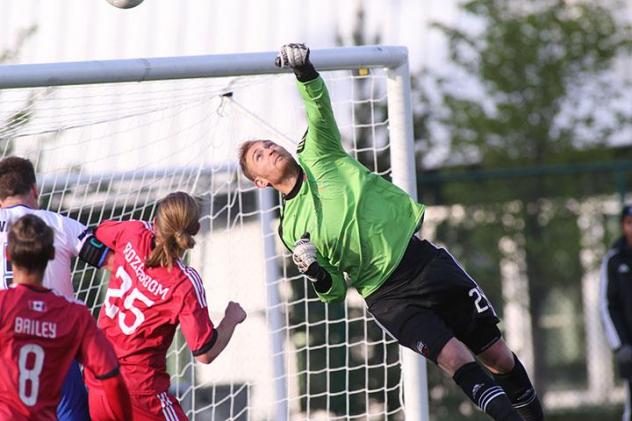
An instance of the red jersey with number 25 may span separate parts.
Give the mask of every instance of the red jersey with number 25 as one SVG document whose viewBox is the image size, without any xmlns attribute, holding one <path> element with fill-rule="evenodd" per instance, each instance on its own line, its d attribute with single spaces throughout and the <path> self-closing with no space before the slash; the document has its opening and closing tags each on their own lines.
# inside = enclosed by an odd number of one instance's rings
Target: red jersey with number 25
<svg viewBox="0 0 632 421">
<path fill-rule="evenodd" d="M 0 290 L 0 420 L 56 420 L 56 409 L 60 399 L 61 390 L 69 368 L 73 360 L 78 359 L 91 374 L 98 379 L 104 379 L 116 374 L 118 365 L 112 348 L 101 331 L 97 327 L 96 322 L 83 303 L 64 297 L 59 293 L 46 288 L 13 283 L 7 290 Z"/>
<path fill-rule="evenodd" d="M 153 250 L 154 236 L 152 226 L 144 221 L 104 221 L 96 228 L 95 236 L 114 251 L 114 267 L 99 318 L 99 326 L 112 344 L 121 367 L 121 372 L 132 395 L 158 394 L 168 390 L 170 381 L 166 368 L 166 353 L 171 344 L 178 324 L 194 356 L 207 352 L 216 342 L 217 333 L 209 317 L 203 283 L 197 272 L 179 260 L 169 269 L 165 267 L 146 268 L 144 263 Z"/>
</svg>

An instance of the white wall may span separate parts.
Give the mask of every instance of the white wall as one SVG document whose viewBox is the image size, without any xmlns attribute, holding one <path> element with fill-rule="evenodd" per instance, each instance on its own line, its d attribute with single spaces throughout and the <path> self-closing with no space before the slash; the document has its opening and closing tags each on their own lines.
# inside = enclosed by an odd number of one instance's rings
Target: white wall
<svg viewBox="0 0 632 421">
<path fill-rule="evenodd" d="M 351 23 L 358 1 L 316 0 L 295 1 L 291 0 L 236 0 L 230 1 L 208 0 L 146 0 L 136 8 L 124 10 L 115 8 L 104 0 L 0 0 L 0 50 L 13 46 L 19 30 L 34 24 L 38 26 L 37 33 L 26 45 L 17 62 L 24 63 L 206 54 L 274 50 L 283 43 L 294 41 L 306 42 L 314 48 L 335 46 L 335 37 L 338 30 L 347 37 L 351 30 Z M 427 35 L 428 21 L 439 18 L 448 20 L 459 19 L 453 1 L 379 0 L 363 1 L 367 11 L 367 27 L 369 34 L 382 33 L 382 43 L 407 45 L 411 50 L 411 59 L 413 67 L 434 61 L 443 54 L 436 38 Z"/>
</svg>

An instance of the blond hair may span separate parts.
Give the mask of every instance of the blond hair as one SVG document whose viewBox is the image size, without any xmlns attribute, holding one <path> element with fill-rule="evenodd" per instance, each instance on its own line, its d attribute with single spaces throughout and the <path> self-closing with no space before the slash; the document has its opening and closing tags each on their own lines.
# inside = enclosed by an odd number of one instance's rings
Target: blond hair
<svg viewBox="0 0 632 421">
<path fill-rule="evenodd" d="M 191 196 L 184 192 L 176 192 L 170 194 L 160 201 L 156 213 L 155 224 L 156 242 L 155 247 L 146 262 L 146 267 L 167 267 L 171 269 L 175 260 L 181 257 L 187 249 L 193 248 L 195 241 L 193 237 L 200 229 L 199 219 L 200 211 L 197 201 Z"/>
</svg>

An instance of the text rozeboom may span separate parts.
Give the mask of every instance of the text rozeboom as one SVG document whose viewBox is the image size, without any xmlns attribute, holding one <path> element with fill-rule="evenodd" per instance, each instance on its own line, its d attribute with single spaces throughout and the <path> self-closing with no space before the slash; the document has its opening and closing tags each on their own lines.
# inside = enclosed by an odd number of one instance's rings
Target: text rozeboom
<svg viewBox="0 0 632 421">
<path fill-rule="evenodd" d="M 125 246 L 124 251 L 124 257 L 127 262 L 134 271 L 138 280 L 148 291 L 157 296 L 159 296 L 164 300 L 170 288 L 165 288 L 164 286 L 144 272 L 144 264 L 141 259 L 137 254 L 131 243 L 127 242 Z"/>
</svg>

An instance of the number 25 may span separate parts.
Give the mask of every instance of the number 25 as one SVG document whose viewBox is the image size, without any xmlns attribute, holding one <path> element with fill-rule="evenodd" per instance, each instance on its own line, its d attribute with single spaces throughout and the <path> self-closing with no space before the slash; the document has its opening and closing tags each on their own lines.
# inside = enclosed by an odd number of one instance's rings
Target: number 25
<svg viewBox="0 0 632 421">
<path fill-rule="evenodd" d="M 133 334 L 140 325 L 145 319 L 143 312 L 134 304 L 136 300 L 143 302 L 147 307 L 151 307 L 155 303 L 136 288 L 135 288 L 127 295 L 123 303 L 124 311 L 117 306 L 111 303 L 110 298 L 122 298 L 130 289 L 132 285 L 132 279 L 122 266 L 118 266 L 115 276 L 122 281 L 120 288 L 108 288 L 105 298 L 105 314 L 112 319 L 118 314 L 119 327 L 124 334 L 129 335 Z M 126 315 L 124 310 L 131 312 L 135 317 L 134 321 L 130 326 L 126 322 Z"/>
</svg>

